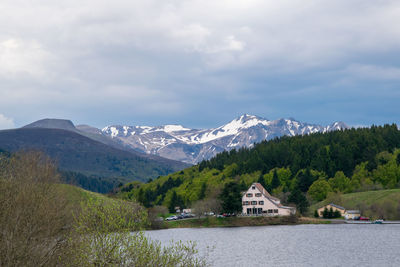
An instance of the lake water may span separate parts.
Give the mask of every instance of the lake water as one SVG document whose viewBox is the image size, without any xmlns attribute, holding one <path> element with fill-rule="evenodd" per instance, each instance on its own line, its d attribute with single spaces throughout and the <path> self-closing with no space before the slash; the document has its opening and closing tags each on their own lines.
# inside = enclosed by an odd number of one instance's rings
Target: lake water
<svg viewBox="0 0 400 267">
<path fill-rule="evenodd" d="M 400 225 L 359 225 L 335 224 L 333 225 L 312 225 L 278 226 L 245 227 L 229 228 L 169 229 L 165 230 L 147 231 L 146 234 L 153 239 L 160 241 L 164 244 L 168 244 L 171 240 L 196 241 L 201 255 L 207 251 L 207 246 L 215 248 L 208 254 L 208 259 L 212 266 L 400 266 Z"/>
</svg>

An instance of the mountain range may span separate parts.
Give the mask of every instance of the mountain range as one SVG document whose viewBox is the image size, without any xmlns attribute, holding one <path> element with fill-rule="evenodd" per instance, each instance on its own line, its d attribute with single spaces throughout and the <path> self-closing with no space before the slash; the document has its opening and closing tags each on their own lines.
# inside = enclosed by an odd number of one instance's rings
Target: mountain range
<svg viewBox="0 0 400 267">
<path fill-rule="evenodd" d="M 277 137 L 284 136 L 304 135 L 319 132 L 323 133 L 336 130 L 340 130 L 349 128 L 344 122 L 336 122 L 330 125 L 326 126 L 300 122 L 294 119 L 285 119 L 269 120 L 253 115 L 244 114 L 228 123 L 217 128 L 205 129 L 192 129 L 184 127 L 180 125 L 166 125 L 153 127 L 147 126 L 135 126 L 113 125 L 105 127 L 101 130 L 86 126 L 77 126 L 78 129 L 86 133 L 91 133 L 100 136 L 107 136 L 124 147 L 134 149 L 138 151 L 192 164 L 195 164 L 205 159 L 208 159 L 225 150 L 230 150 L 235 148 L 250 147 L 255 143 L 265 140 L 270 140 Z"/>
<path fill-rule="evenodd" d="M 86 189 L 101 192 L 107 192 L 120 183 L 125 183 L 131 181 L 143 181 L 183 169 L 189 166 L 189 164 L 160 157 L 156 155 L 145 154 L 129 148 L 122 146 L 110 138 L 105 135 L 81 131 L 75 127 L 73 123 L 68 120 L 50 119 L 44 119 L 17 129 L 4 130 L 0 131 L 0 149 L 10 152 L 14 152 L 22 150 L 38 150 L 43 152 L 53 159 L 56 163 L 59 169 L 64 174 L 64 181 L 74 183 Z"/>
<path fill-rule="evenodd" d="M 118 183 L 138 180 L 143 181 L 183 169 L 202 160 L 211 158 L 221 151 L 245 147 L 251 147 L 256 143 L 282 136 L 304 135 L 319 132 L 326 132 L 348 128 L 343 122 L 336 122 L 328 126 L 324 126 L 300 122 L 293 119 L 268 120 L 257 116 L 245 114 L 218 128 L 204 129 L 193 129 L 184 127 L 180 125 L 142 126 L 111 125 L 100 129 L 87 125 L 74 125 L 70 120 L 56 119 L 44 119 L 31 123 L 21 128 L 0 131 L 0 149 L 12 152 L 20 150 L 42 150 L 56 161 L 61 171 L 68 173 L 66 180 L 78 180 L 78 185 L 93 191 L 108 191 Z"/>
</svg>

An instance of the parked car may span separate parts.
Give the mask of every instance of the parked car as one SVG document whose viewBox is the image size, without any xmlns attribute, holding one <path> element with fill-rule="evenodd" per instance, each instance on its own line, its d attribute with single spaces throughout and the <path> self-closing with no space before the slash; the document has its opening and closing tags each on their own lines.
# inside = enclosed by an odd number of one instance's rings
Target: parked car
<svg viewBox="0 0 400 267">
<path fill-rule="evenodd" d="M 219 214 L 218 213 L 217 218 L 225 218 L 226 217 L 225 214 Z"/>
<path fill-rule="evenodd" d="M 179 218 L 177 216 L 173 215 L 174 216 L 167 217 L 166 220 L 169 221 L 176 220 Z"/>
<path fill-rule="evenodd" d="M 359 220 L 364 221 L 368 221 L 371 219 L 368 217 L 360 216 Z"/>
</svg>

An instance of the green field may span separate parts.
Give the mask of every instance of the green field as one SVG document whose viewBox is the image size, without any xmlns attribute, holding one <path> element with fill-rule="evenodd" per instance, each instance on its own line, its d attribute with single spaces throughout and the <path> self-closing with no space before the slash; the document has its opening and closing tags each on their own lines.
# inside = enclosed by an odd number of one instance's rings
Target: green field
<svg viewBox="0 0 400 267">
<path fill-rule="evenodd" d="M 335 198 L 338 200 L 334 201 L 330 199 L 325 200 L 312 205 L 309 209 L 310 215 L 317 209 L 331 202 L 335 202 L 333 203 L 344 207 L 349 210 L 356 209 L 360 210 L 363 216 L 366 216 L 374 218 L 382 218 L 394 220 L 400 219 L 400 189 L 391 189 L 385 190 L 370 191 L 354 193 L 344 194 Z"/>
</svg>

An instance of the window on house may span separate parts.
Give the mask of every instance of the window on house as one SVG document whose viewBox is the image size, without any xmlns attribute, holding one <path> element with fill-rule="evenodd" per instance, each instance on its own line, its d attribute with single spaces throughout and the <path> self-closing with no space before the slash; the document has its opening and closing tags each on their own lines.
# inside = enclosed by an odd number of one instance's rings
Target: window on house
<svg viewBox="0 0 400 267">
<path fill-rule="evenodd" d="M 248 206 L 247 201 L 243 201 L 243 205 L 246 206 L 247 204 Z"/>
<path fill-rule="evenodd" d="M 261 197 L 261 193 L 257 193 L 256 192 L 255 197 Z"/>
<path fill-rule="evenodd" d="M 258 208 L 258 214 L 262 214 L 262 208 Z"/>
<path fill-rule="evenodd" d="M 252 186 L 252 190 L 255 190 L 255 186 Z"/>
<path fill-rule="evenodd" d="M 252 193 L 249 193 L 245 196 L 250 197 L 254 196 L 253 195 Z"/>
<path fill-rule="evenodd" d="M 257 205 L 257 201 L 251 201 L 251 205 Z"/>
<path fill-rule="evenodd" d="M 272 209 L 268 209 L 268 213 L 273 213 L 273 210 Z"/>
<path fill-rule="evenodd" d="M 278 209 L 274 209 L 274 213 L 278 213 Z"/>
<path fill-rule="evenodd" d="M 264 201 L 259 201 L 259 205 L 264 205 Z"/>
</svg>

